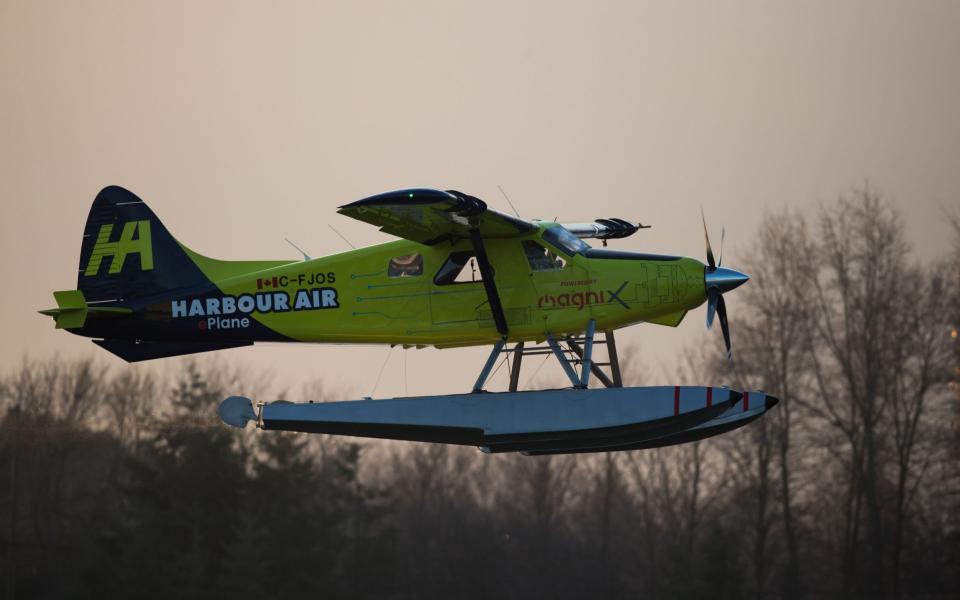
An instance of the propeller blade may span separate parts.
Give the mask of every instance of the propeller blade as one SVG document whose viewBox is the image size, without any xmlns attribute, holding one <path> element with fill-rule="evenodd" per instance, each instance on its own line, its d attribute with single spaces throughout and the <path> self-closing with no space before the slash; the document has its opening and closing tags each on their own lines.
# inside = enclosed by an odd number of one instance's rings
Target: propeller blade
<svg viewBox="0 0 960 600">
<path fill-rule="evenodd" d="M 725 302 L 722 295 L 718 295 L 717 310 L 724 339 L 725 346 L 727 351 L 727 357 L 728 361 L 732 360 L 732 354 L 729 328 L 726 310 Z"/>
<path fill-rule="evenodd" d="M 706 248 L 707 254 L 708 264 L 711 269 L 715 269 L 716 265 L 710 242 L 706 224 L 705 217 L 702 207 L 701 208 L 701 213 L 703 224 L 705 236 Z"/>
<path fill-rule="evenodd" d="M 712 287 L 708 289 L 707 296 L 708 300 L 707 305 L 707 314 L 706 325 L 708 330 L 711 329 L 714 319 L 716 311 L 718 299 L 720 295 L 716 288 Z"/>
<path fill-rule="evenodd" d="M 717 262 L 718 267 L 722 265 L 723 252 L 725 237 L 725 226 L 723 226 L 721 234 L 721 243 L 719 255 L 718 264 Z"/>
</svg>

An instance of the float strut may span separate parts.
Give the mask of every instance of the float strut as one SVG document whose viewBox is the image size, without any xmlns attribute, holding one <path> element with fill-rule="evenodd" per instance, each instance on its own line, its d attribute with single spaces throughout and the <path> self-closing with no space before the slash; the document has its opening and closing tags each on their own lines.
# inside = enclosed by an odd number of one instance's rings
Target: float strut
<svg viewBox="0 0 960 600">
<path fill-rule="evenodd" d="M 622 378 L 616 344 L 613 330 L 607 330 L 605 334 L 610 366 L 614 387 L 623 387 Z"/>
<path fill-rule="evenodd" d="M 573 386 L 577 388 L 581 387 L 581 381 L 574 370 L 570 365 L 568 360 L 564 354 L 563 351 L 550 333 L 546 333 L 546 339 L 550 347 L 560 363 Z"/>
<path fill-rule="evenodd" d="M 580 387 L 584 388 L 588 388 L 592 364 L 592 354 L 595 330 L 595 320 L 591 318 L 586 329 L 584 351 L 582 361 Z"/>
<path fill-rule="evenodd" d="M 496 342 L 477 380 L 473 389 L 473 393 L 477 393 L 482 392 L 487 379 L 501 352 L 506 342 L 503 338 Z"/>
<path fill-rule="evenodd" d="M 598 378 L 605 387 L 621 387 L 619 386 L 615 386 L 613 381 L 604 373 L 596 362 L 592 362 L 590 369 L 593 375 Z M 583 358 L 583 349 L 574 341 L 568 338 L 567 343 L 571 349 L 578 357 Z"/>
<path fill-rule="evenodd" d="M 511 367 L 509 391 L 513 392 L 517 392 L 523 354 L 524 342 L 517 343 L 513 351 L 514 357 L 514 361 Z"/>
</svg>

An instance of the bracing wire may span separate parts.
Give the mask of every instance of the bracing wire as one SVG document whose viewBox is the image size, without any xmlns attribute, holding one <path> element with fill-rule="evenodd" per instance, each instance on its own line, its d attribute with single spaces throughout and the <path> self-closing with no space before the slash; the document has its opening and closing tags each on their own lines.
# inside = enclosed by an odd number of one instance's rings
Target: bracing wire
<svg viewBox="0 0 960 600">
<path fill-rule="evenodd" d="M 380 369 L 374 385 L 370 395 L 371 399 L 375 393 L 387 364 L 394 348 L 395 347 L 391 346 L 385 359 Z"/>
<path fill-rule="evenodd" d="M 488 379 L 492 379 L 493 377 L 499 370 L 507 360 L 509 356 L 508 352 L 504 357 L 504 359 L 500 361 L 499 365 L 497 366 L 491 374 Z"/>
<path fill-rule="evenodd" d="M 354 249 L 357 247 L 353 244 L 337 230 L 331 225 L 327 224 L 330 229 L 345 242 Z"/>
<path fill-rule="evenodd" d="M 537 374 L 541 369 L 547 362 L 551 356 L 548 352 L 545 356 L 544 360 L 534 371 L 527 379 L 523 387 L 527 388 Z"/>
<path fill-rule="evenodd" d="M 509 197 L 499 184 L 497 186 L 499 190 L 519 219 L 520 215 L 516 208 L 513 204 Z"/>
</svg>

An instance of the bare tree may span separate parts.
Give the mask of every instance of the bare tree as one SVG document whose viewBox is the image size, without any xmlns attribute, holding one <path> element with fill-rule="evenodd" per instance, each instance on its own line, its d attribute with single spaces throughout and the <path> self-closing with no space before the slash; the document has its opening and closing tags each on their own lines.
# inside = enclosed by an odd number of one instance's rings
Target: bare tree
<svg viewBox="0 0 960 600">
<path fill-rule="evenodd" d="M 930 302 L 938 302 L 932 288 L 927 295 L 918 268 L 907 265 L 908 250 L 900 217 L 873 190 L 866 188 L 820 211 L 821 242 L 818 247 L 819 272 L 805 282 L 814 291 L 812 330 L 817 337 L 808 350 L 817 392 L 805 406 L 843 437 L 845 446 L 829 445 L 835 458 L 843 463 L 848 473 L 843 545 L 843 592 L 849 594 L 862 585 L 861 592 L 883 596 L 891 586 L 897 594 L 897 568 L 887 569 L 891 562 L 898 565 L 902 509 L 890 536 L 885 520 L 884 473 L 891 440 L 901 483 L 897 496 L 906 493 L 906 476 L 913 468 L 912 456 L 921 417 L 937 368 L 930 344 L 935 323 L 920 313 L 926 296 Z M 865 569 L 858 579 L 857 551 L 862 545 L 866 553 Z M 921 468 L 916 477 L 924 477 Z"/>
<path fill-rule="evenodd" d="M 696 583 L 695 575 L 704 525 L 721 512 L 722 500 L 726 487 L 723 483 L 727 478 L 722 453 L 712 442 L 695 442 L 689 444 L 653 450 L 631 452 L 628 472 L 637 495 L 635 509 L 639 514 L 644 535 L 641 539 L 648 574 L 653 576 L 645 583 L 649 586 L 649 593 L 657 597 L 679 590 L 689 594 Z"/>
<path fill-rule="evenodd" d="M 923 435 L 924 420 L 932 398 L 948 380 L 951 360 L 946 320 L 950 307 L 950 299 L 944 284 L 945 268 L 936 268 L 925 274 L 917 270 L 906 274 L 900 289 L 903 301 L 900 318 L 892 321 L 889 326 L 900 343 L 894 347 L 891 362 L 882 374 L 883 394 L 890 401 L 889 417 L 894 454 L 895 490 L 892 549 L 892 572 L 895 598 L 901 595 L 900 571 L 904 523 L 908 509 L 936 454 L 931 451 L 917 452 L 918 448 L 927 445 Z"/>
<path fill-rule="evenodd" d="M 157 392 L 157 381 L 154 375 L 147 371 L 130 369 L 122 371 L 111 379 L 103 392 L 107 426 L 112 429 L 120 441 L 136 453 L 144 430 L 152 425 L 157 409 L 154 403 Z"/>
<path fill-rule="evenodd" d="M 388 460 L 391 469 L 383 482 L 393 503 L 398 531 L 400 577 L 407 592 L 432 597 L 455 597 L 464 595 L 469 587 L 482 588 L 485 584 L 477 581 L 471 566 L 488 561 L 491 553 L 486 551 L 482 514 L 478 506 L 475 474 L 477 451 L 471 449 L 435 444 L 393 444 Z"/>
<path fill-rule="evenodd" d="M 805 349 L 810 345 L 810 294 L 805 283 L 816 272 L 816 262 L 809 259 L 814 253 L 804 217 L 797 213 L 783 211 L 765 217 L 743 262 L 755 282 L 745 289 L 742 298 L 749 308 L 735 324 L 739 341 L 734 370 L 743 389 L 762 389 L 778 397 L 780 402 L 776 409 L 741 433 L 730 434 L 727 441 L 732 445 L 731 458 L 739 468 L 735 471 L 747 480 L 742 484 L 755 491 L 754 517 L 755 547 L 751 562 L 754 566 L 756 594 L 761 597 L 765 595 L 768 558 L 767 540 L 773 515 L 778 513 L 784 537 L 786 553 L 782 590 L 786 598 L 798 598 L 802 593 L 800 562 L 796 530 L 794 480 L 795 397 L 802 393 L 807 365 Z M 714 362 L 716 372 L 724 372 L 729 366 L 723 360 Z M 772 506 L 775 496 L 779 501 L 779 507 Z"/>
<path fill-rule="evenodd" d="M 507 494 L 500 501 L 504 504 L 508 503 L 514 511 L 531 525 L 544 544 L 549 544 L 553 536 L 570 498 L 573 475 L 578 463 L 576 456 L 561 455 L 536 457 L 508 456 L 501 459 L 505 464 L 501 493 Z"/>
<path fill-rule="evenodd" d="M 24 358 L 19 368 L 10 377 L 8 387 L 10 391 L 11 400 L 19 406 L 25 412 L 36 415 L 52 415 L 56 409 L 57 401 L 57 392 L 61 377 L 61 362 L 55 358 L 49 361 L 37 362 Z"/>
<path fill-rule="evenodd" d="M 820 394 L 818 402 L 810 404 L 814 411 L 842 433 L 849 445 L 849 481 L 844 546 L 844 593 L 851 593 L 855 567 L 852 557 L 859 543 L 859 513 L 861 499 L 866 503 L 866 546 L 868 554 L 868 568 L 864 583 L 878 596 L 884 593 L 883 545 L 884 541 L 878 486 L 878 423 L 887 404 L 880 392 L 880 381 L 887 363 L 884 349 L 891 342 L 885 320 L 893 316 L 892 293 L 905 274 L 904 256 L 906 249 L 898 216 L 882 203 L 876 194 L 867 189 L 855 193 L 852 198 L 841 198 L 835 207 L 823 208 L 820 217 L 822 241 L 817 258 L 823 266 L 819 274 L 809 281 L 816 294 L 814 326 L 818 337 L 817 349 L 811 353 Z"/>
</svg>

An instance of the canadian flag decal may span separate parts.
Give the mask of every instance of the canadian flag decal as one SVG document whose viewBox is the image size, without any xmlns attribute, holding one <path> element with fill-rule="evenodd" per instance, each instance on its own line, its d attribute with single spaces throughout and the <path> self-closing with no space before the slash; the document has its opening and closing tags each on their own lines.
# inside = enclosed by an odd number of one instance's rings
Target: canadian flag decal
<svg viewBox="0 0 960 600">
<path fill-rule="evenodd" d="M 261 290 L 265 288 L 278 288 L 278 277 L 274 276 L 274 277 L 266 279 L 257 278 L 257 289 Z"/>
</svg>

